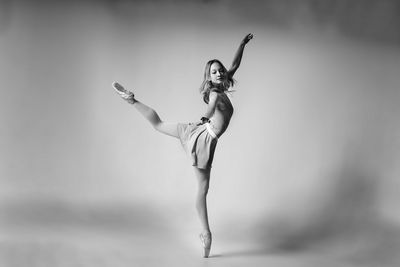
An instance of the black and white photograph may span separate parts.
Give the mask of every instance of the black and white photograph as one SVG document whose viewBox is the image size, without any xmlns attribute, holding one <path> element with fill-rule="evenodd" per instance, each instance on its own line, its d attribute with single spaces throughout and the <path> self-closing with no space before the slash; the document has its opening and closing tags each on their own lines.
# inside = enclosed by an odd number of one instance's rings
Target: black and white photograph
<svg viewBox="0 0 400 267">
<path fill-rule="evenodd" d="M 199 266 L 234 267 L 399 267 L 400 261 L 400 0 L 24 0 L 0 0 L 0 267 L 195 267 Z"/>
</svg>

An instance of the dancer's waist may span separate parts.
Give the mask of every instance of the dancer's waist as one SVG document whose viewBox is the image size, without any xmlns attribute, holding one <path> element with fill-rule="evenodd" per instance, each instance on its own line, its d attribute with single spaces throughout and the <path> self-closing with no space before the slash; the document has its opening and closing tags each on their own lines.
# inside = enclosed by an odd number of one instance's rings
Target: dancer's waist
<svg viewBox="0 0 400 267">
<path fill-rule="evenodd" d="M 206 128 L 208 132 L 213 138 L 218 139 L 217 135 L 216 135 L 211 126 L 210 123 L 205 123 L 206 127 Z"/>
</svg>

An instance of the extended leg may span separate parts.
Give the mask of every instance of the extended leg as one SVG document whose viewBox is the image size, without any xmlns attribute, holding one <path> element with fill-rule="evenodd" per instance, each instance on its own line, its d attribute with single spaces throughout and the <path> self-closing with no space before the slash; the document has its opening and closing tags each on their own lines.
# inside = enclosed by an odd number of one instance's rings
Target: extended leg
<svg viewBox="0 0 400 267">
<path fill-rule="evenodd" d="M 198 180 L 198 190 L 196 200 L 196 208 L 199 216 L 203 231 L 200 235 L 200 238 L 203 244 L 204 250 L 204 257 L 208 257 L 210 252 L 211 244 L 212 240 L 211 233 L 209 225 L 208 217 L 207 204 L 206 198 L 208 193 L 210 178 L 210 170 L 200 169 L 195 167 L 195 173 Z"/>
<path fill-rule="evenodd" d="M 135 98 L 133 93 L 125 89 L 123 86 L 114 81 L 113 86 L 117 93 L 125 100 L 129 103 L 134 105 L 134 106 L 151 124 L 156 130 L 160 132 L 174 137 L 179 138 L 177 127 L 177 123 L 167 123 L 162 121 L 159 116 L 155 110 L 151 108 L 137 100 Z"/>
</svg>

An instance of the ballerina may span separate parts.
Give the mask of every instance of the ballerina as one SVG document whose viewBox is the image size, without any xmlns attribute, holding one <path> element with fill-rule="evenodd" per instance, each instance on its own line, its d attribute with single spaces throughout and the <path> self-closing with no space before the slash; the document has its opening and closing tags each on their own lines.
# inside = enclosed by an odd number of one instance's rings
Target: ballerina
<svg viewBox="0 0 400 267">
<path fill-rule="evenodd" d="M 235 55 L 231 68 L 228 71 L 219 60 L 215 59 L 211 60 L 206 63 L 204 74 L 204 79 L 201 85 L 200 90 L 203 100 L 207 105 L 206 111 L 199 121 L 195 123 L 170 123 L 162 121 L 155 110 L 136 99 L 134 93 L 126 89 L 116 81 L 112 85 L 116 92 L 125 100 L 136 108 L 151 124 L 156 130 L 164 134 L 180 139 L 182 145 L 189 156 L 195 172 L 198 182 L 198 188 L 196 200 L 196 207 L 203 230 L 200 234 L 200 239 L 203 246 L 203 256 L 208 258 L 210 253 L 212 240 L 212 236 L 209 224 L 206 199 L 209 187 L 211 169 L 215 150 L 218 140 L 227 129 L 229 125 L 234 109 L 227 90 L 234 85 L 233 76 L 240 65 L 244 49 L 247 43 L 253 38 L 253 34 L 248 34 L 243 38 Z"/>
</svg>

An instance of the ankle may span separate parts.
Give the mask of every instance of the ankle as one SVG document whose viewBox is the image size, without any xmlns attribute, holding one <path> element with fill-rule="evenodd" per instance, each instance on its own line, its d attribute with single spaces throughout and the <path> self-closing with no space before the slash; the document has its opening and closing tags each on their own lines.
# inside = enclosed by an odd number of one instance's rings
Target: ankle
<svg viewBox="0 0 400 267">
<path fill-rule="evenodd" d="M 138 102 L 133 96 L 132 97 L 126 98 L 125 99 L 128 103 L 133 105 Z"/>
</svg>

